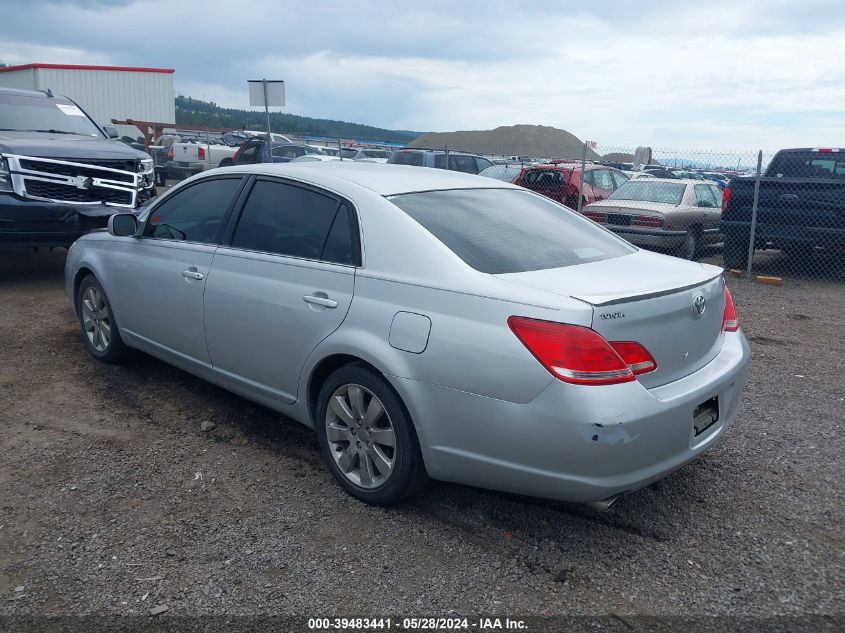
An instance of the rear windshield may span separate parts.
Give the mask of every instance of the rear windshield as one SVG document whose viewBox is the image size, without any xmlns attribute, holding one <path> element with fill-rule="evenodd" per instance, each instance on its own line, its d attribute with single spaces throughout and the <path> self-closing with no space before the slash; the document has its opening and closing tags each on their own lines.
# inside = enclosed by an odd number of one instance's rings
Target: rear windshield
<svg viewBox="0 0 845 633">
<path fill-rule="evenodd" d="M 419 166 L 423 166 L 423 153 L 419 152 L 409 152 L 399 151 L 401 152 L 396 152 L 391 155 L 388 161 L 393 164 L 397 164 Z"/>
<path fill-rule="evenodd" d="M 766 171 L 767 176 L 794 178 L 820 178 L 824 179 L 837 178 L 845 178 L 845 152 L 823 152 L 803 151 L 801 152 L 781 152 L 775 156 Z"/>
<path fill-rule="evenodd" d="M 515 189 L 462 189 L 397 195 L 389 199 L 435 236 L 471 267 L 484 273 L 502 274 L 563 267 L 613 258 L 635 252 L 635 248 L 573 211 L 539 195 Z"/>
<path fill-rule="evenodd" d="M 650 180 L 633 180 L 625 183 L 608 196 L 608 200 L 625 200 L 651 202 L 680 205 L 687 185 L 680 183 L 655 182 Z"/>
</svg>

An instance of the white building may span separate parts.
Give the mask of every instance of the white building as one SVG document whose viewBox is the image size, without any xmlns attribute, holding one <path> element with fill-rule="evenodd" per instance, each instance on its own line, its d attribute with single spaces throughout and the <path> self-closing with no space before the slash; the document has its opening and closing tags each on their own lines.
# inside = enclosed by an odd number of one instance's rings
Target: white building
<svg viewBox="0 0 845 633">
<path fill-rule="evenodd" d="M 34 63 L 0 68 L 0 86 L 5 87 L 32 90 L 50 90 L 55 95 L 66 96 L 75 101 L 100 125 L 111 125 L 111 119 L 123 120 L 128 119 L 153 122 L 175 123 L 175 96 L 173 82 L 174 69 Z M 121 135 L 136 137 L 141 134 L 134 126 L 116 126 Z"/>
</svg>

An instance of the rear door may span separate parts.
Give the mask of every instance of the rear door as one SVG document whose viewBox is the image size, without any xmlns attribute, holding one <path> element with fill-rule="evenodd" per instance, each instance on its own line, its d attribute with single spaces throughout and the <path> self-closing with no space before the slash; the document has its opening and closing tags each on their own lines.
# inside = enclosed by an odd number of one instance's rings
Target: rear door
<svg viewBox="0 0 845 633">
<path fill-rule="evenodd" d="M 151 353 L 167 356 L 170 361 L 191 371 L 210 371 L 210 362 L 203 329 L 203 293 L 216 248 L 222 236 L 224 226 L 242 182 L 241 175 L 232 175 L 202 179 L 166 197 L 152 209 L 141 238 L 126 238 L 120 256 L 112 264 L 120 270 L 115 274 L 121 281 L 119 288 L 109 289 L 121 329 Z"/>
<path fill-rule="evenodd" d="M 598 169 L 596 170 L 591 170 L 593 190 L 593 195 L 595 200 L 602 200 L 606 198 L 615 190 L 617 186 L 610 171 L 606 169 Z"/>
<path fill-rule="evenodd" d="M 309 353 L 342 323 L 352 299 L 356 267 L 361 259 L 356 218 L 351 204 L 326 191 L 276 179 L 256 178 L 225 242 L 217 251 L 205 293 L 205 327 L 207 344 L 214 370 L 230 388 L 269 404 L 295 401 L 300 372 Z"/>
</svg>

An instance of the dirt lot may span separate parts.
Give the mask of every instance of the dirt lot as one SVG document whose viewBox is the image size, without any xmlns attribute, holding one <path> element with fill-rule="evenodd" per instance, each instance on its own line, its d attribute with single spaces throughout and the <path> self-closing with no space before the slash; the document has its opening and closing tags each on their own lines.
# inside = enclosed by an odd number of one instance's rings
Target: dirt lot
<svg viewBox="0 0 845 633">
<path fill-rule="evenodd" d="M 0 614 L 148 614 L 151 608 L 167 604 L 167 617 L 207 614 L 406 615 L 469 614 L 614 614 L 623 620 L 635 615 L 842 615 L 845 602 L 845 483 L 845 287 L 839 278 L 821 282 L 799 277 L 774 288 L 732 278 L 730 282 L 754 355 L 742 416 L 717 447 L 666 480 L 622 499 L 609 513 L 600 514 L 583 506 L 518 497 L 448 484 L 435 484 L 400 508 L 375 510 L 344 495 L 322 466 L 314 434 L 304 427 L 143 355 L 121 368 L 99 364 L 88 357 L 63 290 L 64 251 L 47 254 L 0 252 Z M 199 428 L 206 419 L 217 426 L 206 433 Z"/>
</svg>

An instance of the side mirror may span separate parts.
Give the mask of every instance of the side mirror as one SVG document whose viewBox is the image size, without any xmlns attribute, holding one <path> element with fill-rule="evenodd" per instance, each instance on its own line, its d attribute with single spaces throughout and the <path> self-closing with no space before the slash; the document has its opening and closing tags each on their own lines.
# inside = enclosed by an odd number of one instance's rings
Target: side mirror
<svg viewBox="0 0 845 633">
<path fill-rule="evenodd" d="M 103 130 L 109 139 L 118 138 L 119 134 L 116 128 L 112 126 L 103 126 Z"/>
<path fill-rule="evenodd" d="M 136 235 L 138 228 L 138 221 L 135 215 L 131 213 L 119 213 L 109 217 L 107 226 L 108 232 L 112 235 L 117 237 L 132 236 Z"/>
</svg>

